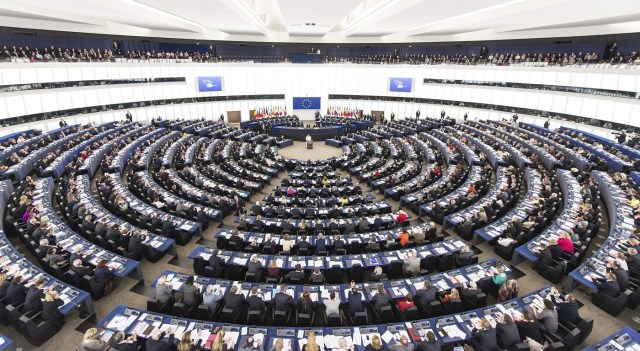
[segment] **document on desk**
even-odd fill
[[[449,252],[445,249],[441,247],[438,247],[434,249],[438,254],[443,255],[448,253]]]
[[[234,257],[232,261],[232,262],[237,264],[241,266],[247,265],[246,264],[248,260],[246,258]]]
[[[452,338],[456,338],[465,339],[467,335],[457,326],[457,325],[453,324],[452,325],[448,325],[443,327],[444,331],[448,334],[448,336]]]

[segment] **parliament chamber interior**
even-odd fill
[[[38,350],[257,351],[399,351],[640,350],[640,54],[640,4],[636,1],[496,1],[438,4],[408,0],[249,1],[87,0],[6,0],[0,8],[0,351]]]

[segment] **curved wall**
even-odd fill
[[[247,64],[137,63],[65,63],[7,64],[0,65],[0,85],[105,79],[185,77],[185,82],[80,87],[0,93],[0,119],[82,107],[156,100],[208,96],[285,94],[285,101],[272,101],[268,100],[216,102],[155,106],[132,109],[137,120],[144,121],[156,116],[189,118],[216,117],[229,111],[241,111],[242,120],[248,120],[250,108],[285,104],[289,112],[293,111],[292,96],[321,97],[321,112],[325,112],[329,105],[347,105],[344,101],[327,99],[330,94],[428,98],[519,107],[592,118],[640,127],[640,109],[640,100],[587,94],[528,89],[430,83],[423,83],[424,79],[443,79],[526,83],[630,91],[640,91],[640,71],[633,69],[555,68],[440,65],[435,66],[327,64],[318,65],[272,64]],[[350,101],[349,106],[365,110],[383,110],[387,116],[393,111],[399,117],[413,115],[419,107],[425,115],[433,116],[439,114],[440,107],[398,102]],[[220,92],[197,92],[197,80],[198,76],[221,76],[223,88]],[[413,90],[407,93],[389,91],[390,77],[413,78]],[[444,106],[451,116],[460,117],[466,112],[473,116],[489,115],[490,111]],[[80,122],[91,117],[103,121],[124,116],[126,111],[109,111],[78,117]],[[44,127],[55,125],[57,121],[33,122]],[[19,129],[25,126],[14,126],[9,129]]]

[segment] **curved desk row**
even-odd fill
[[[359,283],[355,284],[362,296],[362,301],[373,303],[377,288],[381,285],[392,299],[400,299],[405,297],[409,292],[415,295],[427,282],[439,292],[448,292],[453,288],[461,290],[472,281],[476,282],[482,293],[489,294],[491,279],[497,272],[498,261],[495,257],[491,259],[464,267],[443,272],[409,278],[403,278],[391,280],[386,279],[377,282]],[[258,294],[266,303],[272,303],[275,295],[279,290],[281,284],[271,283],[260,283],[222,279],[183,273],[165,269],[161,275],[152,282],[151,286],[155,288],[160,277],[165,277],[167,283],[171,284],[173,291],[184,292],[184,284],[188,277],[193,277],[201,294],[205,292],[208,285],[213,285],[220,295],[226,296],[232,286],[238,287],[238,292],[248,297],[250,290],[254,287],[258,288]],[[287,292],[293,299],[295,303],[299,302],[304,291],[310,291],[312,301],[322,303],[329,298],[329,293],[335,290],[341,303],[348,303],[347,297],[352,284],[315,284],[310,285],[294,284],[287,284]],[[504,265],[506,275],[512,274],[513,270]]]
[[[406,336],[411,344],[421,342],[428,331],[433,332],[439,344],[452,344],[471,339],[474,330],[473,321],[483,317],[493,320],[504,313],[519,317],[525,309],[531,312],[533,306],[538,307],[548,295],[551,287],[547,286],[521,297],[506,301],[502,303],[463,313],[449,315],[438,318],[423,319],[409,322],[352,327],[259,327],[207,322],[155,313],[123,305],[118,306],[98,322],[98,326],[114,331],[121,331],[129,335],[135,333],[141,338],[148,338],[154,329],[169,330],[175,337],[174,342],[180,340],[185,331],[190,331],[193,339],[203,341],[202,348],[209,350],[220,331],[224,331],[224,345],[228,351],[243,349],[249,337],[261,338],[266,350],[271,350],[276,343],[283,343],[290,346],[286,350],[295,351],[303,350],[309,330],[313,331],[322,346],[320,350],[339,349],[339,343],[344,343],[347,350],[364,351],[374,334],[380,338],[386,348],[398,344],[401,336]]]
[[[276,260],[277,266],[285,270],[295,270],[297,263],[301,265],[302,269],[307,270],[317,268],[321,270],[329,270],[336,265],[345,271],[355,266],[359,266],[365,269],[372,269],[378,266],[384,267],[396,262],[403,263],[407,254],[416,253],[420,261],[425,260],[425,264],[430,267],[436,259],[459,252],[466,245],[460,239],[454,238],[442,242],[406,249],[366,254],[360,254],[329,256],[322,257],[316,256],[291,256],[258,254],[258,258],[263,268],[267,269],[272,260]],[[218,256],[227,264],[241,266],[246,266],[252,254],[241,252],[218,250]],[[189,255],[189,259],[201,258],[208,261],[215,249],[203,246],[197,246]]]
[[[0,260],[2,267],[0,271],[4,273],[9,277],[13,276],[17,272],[21,272],[22,277],[26,280],[41,276],[46,279],[45,286],[51,286],[58,292],[64,303],[59,309],[60,313],[67,315],[77,308],[79,308],[88,314],[94,313],[93,301],[88,293],[82,290],[76,288],[52,276],[45,272],[39,267],[28,260],[13,246],[6,236],[0,225]],[[0,218],[3,217],[5,208],[10,196],[13,191],[13,186],[10,181],[6,180],[0,182]],[[1,344],[0,350],[4,350]],[[7,350],[12,350],[8,347]]]

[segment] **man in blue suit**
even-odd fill
[[[358,290],[354,282],[352,282],[351,289],[348,295],[348,300],[349,310],[352,317],[355,316],[355,313],[364,311],[364,307],[362,301],[362,294]]]

